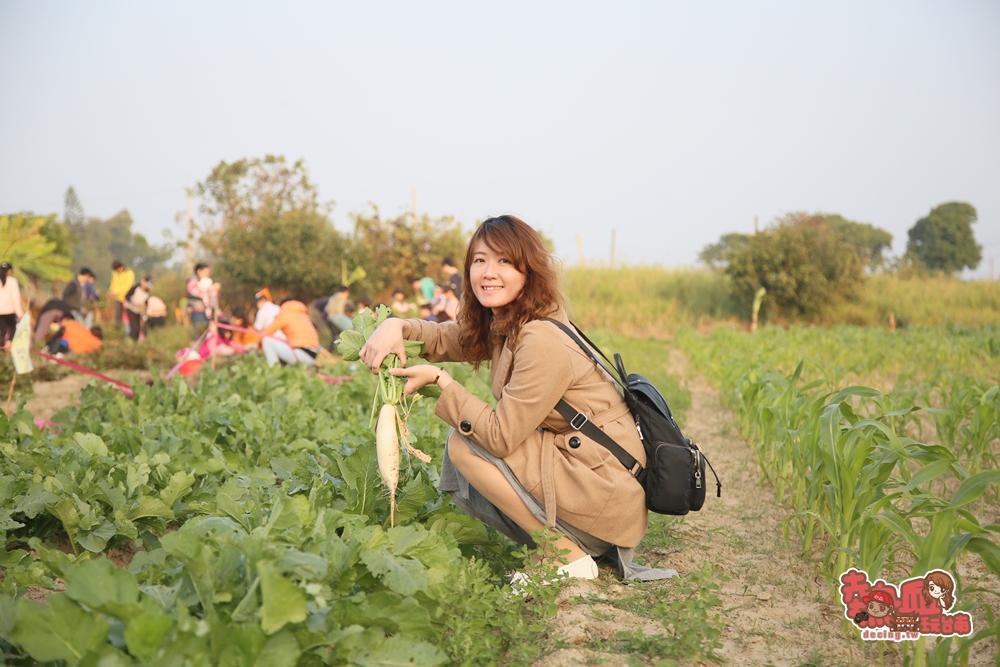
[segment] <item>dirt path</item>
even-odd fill
[[[64,407],[79,403],[81,390],[91,381],[91,377],[78,373],[73,373],[59,380],[48,382],[36,382],[33,387],[34,393],[33,397],[27,401],[25,407],[38,419],[50,419],[57,412]]]
[[[666,546],[639,547],[640,554],[664,567],[674,568],[683,575],[698,569],[705,560],[713,564],[717,572],[730,578],[721,589],[723,630],[721,656],[731,665],[790,667],[822,665],[826,667],[880,664],[877,648],[872,644],[862,647],[856,639],[845,639],[842,633],[842,610],[826,584],[799,554],[795,537],[787,550],[781,527],[789,511],[777,502],[772,487],[761,484],[752,450],[738,435],[732,413],[721,406],[717,392],[699,375],[691,371],[683,354],[674,348],[670,358],[670,371],[675,377],[688,378],[687,387],[692,393],[692,403],[687,413],[685,434],[703,445],[724,485],[721,500],[709,493],[704,509],[672,525]],[[560,609],[553,628],[553,636],[579,648],[560,649],[539,664],[545,666],[585,664],[627,665],[628,656],[589,650],[583,647],[597,638],[609,639],[618,631],[642,629],[647,635],[664,632],[656,623],[594,600],[599,597],[610,601],[627,595],[628,585],[601,583],[576,582],[560,595]],[[981,642],[968,664],[992,664],[997,645]],[[886,653],[883,665],[902,665],[901,653]],[[591,604],[581,604],[581,596],[591,598]],[[644,543],[657,541],[651,532]],[[715,482],[709,473],[711,491]]]
[[[681,351],[671,350],[671,374],[687,378],[693,401],[686,415],[686,435],[704,446],[723,483],[722,498],[709,497],[702,512],[689,515],[678,531],[683,543],[691,545],[669,559],[678,571],[690,571],[706,558],[730,579],[722,588],[725,627],[721,653],[730,663],[744,665],[869,664],[874,655],[864,657],[855,640],[844,640],[841,631],[842,608],[835,605],[826,585],[799,555],[786,549],[781,527],[789,511],[778,503],[769,484],[762,487],[751,447],[737,433],[732,413],[721,406],[717,392],[699,375],[691,372]]]

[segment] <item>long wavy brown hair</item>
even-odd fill
[[[458,316],[460,341],[467,360],[478,369],[482,362],[491,358],[493,348],[506,338],[512,343],[516,343],[522,326],[527,322],[555,314],[565,306],[565,298],[559,286],[559,275],[554,259],[546,249],[541,237],[531,226],[514,216],[504,215],[485,220],[473,234],[466,253],[463,278],[463,296]],[[475,296],[475,286],[471,285],[470,269],[475,248],[480,240],[496,253],[506,257],[518,271],[526,275],[524,288],[514,301],[494,316],[492,309],[483,307]]]
[[[925,601],[930,605],[938,604],[942,609],[946,611],[954,604],[955,600],[953,593],[955,587],[955,583],[949,573],[939,570],[934,570],[926,575],[922,591]],[[932,581],[945,591],[943,596],[939,601],[930,595],[928,584]]]

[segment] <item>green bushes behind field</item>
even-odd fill
[[[671,335],[677,326],[702,327],[721,321],[749,322],[751,304],[742,302],[734,295],[729,278],[720,272],[696,268],[667,268],[655,266],[627,266],[618,268],[568,268],[564,274],[564,288],[569,298],[571,318],[584,329],[604,328],[628,335]],[[940,326],[948,323],[975,326],[1000,323],[1000,287],[996,281],[966,281],[946,276],[900,276],[891,273],[867,277],[856,300],[832,305],[819,315],[807,318],[777,320],[775,324],[802,322],[821,324],[843,323],[870,326],[889,326],[890,314],[898,326]]]

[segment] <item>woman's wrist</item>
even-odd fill
[[[439,372],[435,380],[435,384],[437,384],[442,391],[454,380],[442,367]]]
[[[409,322],[405,319],[400,318],[399,320],[401,324],[400,329],[400,334],[406,341],[411,334],[411,327]]]

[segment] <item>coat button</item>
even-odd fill
[[[575,449],[580,447],[581,442],[579,437],[573,436],[568,440],[569,447]]]
[[[460,428],[464,433],[468,433],[472,431],[472,426],[469,421],[463,420],[460,424]]]

